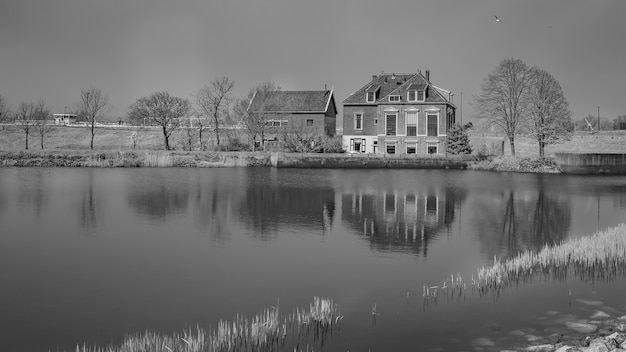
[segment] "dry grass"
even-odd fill
[[[160,130],[153,128],[111,127],[107,128],[103,127],[96,129],[96,134],[94,138],[94,148],[100,150],[126,150],[131,149],[131,137],[133,133],[138,131],[138,138],[137,149],[156,150],[163,149],[163,137]],[[51,130],[45,137],[44,145],[46,150],[59,149],[81,150],[90,148],[90,130],[86,127],[51,126]],[[23,131],[15,126],[8,126],[5,130],[0,132],[0,150],[22,150],[25,146],[25,135]],[[38,136],[31,134],[29,137],[29,149],[40,150]]]
[[[283,346],[285,341],[290,337],[298,344],[293,348],[298,351],[300,345],[311,333],[315,333],[315,338],[323,340],[328,334],[339,328],[339,323],[342,319],[338,307],[329,299],[314,297],[314,302],[308,310],[298,309],[292,314],[282,318],[279,313],[279,306],[265,309],[250,320],[239,315],[232,321],[220,321],[216,329],[207,331],[199,327],[186,330],[181,334],[165,335],[152,332],[126,337],[120,346],[95,347],[81,346],[76,346],[76,352],[198,352],[271,351]]]
[[[504,260],[495,259],[492,265],[478,269],[476,276],[472,275],[471,281],[466,283],[460,275],[444,280],[441,286],[424,286],[423,295],[425,302],[429,300],[436,300],[442,293],[447,299],[464,297],[468,286],[475,292],[481,295],[492,293],[497,296],[504,289],[510,286],[529,281],[538,276],[547,276],[557,280],[564,280],[570,276],[593,282],[613,280],[626,274],[626,224],[622,224],[617,227],[600,232],[588,237],[567,241],[555,246],[547,246],[537,252],[525,252],[515,257]]]

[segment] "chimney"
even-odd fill
[[[425,72],[425,77],[428,82],[430,82],[430,72],[431,71],[427,70]]]

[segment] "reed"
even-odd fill
[[[271,351],[283,346],[289,337],[297,342],[293,351],[301,351],[301,346],[311,333],[315,333],[314,338],[323,342],[327,335],[338,329],[339,323],[343,318],[340,314],[338,307],[329,299],[314,297],[314,301],[307,310],[298,308],[292,314],[280,317],[278,307],[273,307],[263,310],[251,319],[238,315],[231,321],[220,321],[215,329],[205,330],[198,326],[170,336],[153,332],[126,336],[120,346],[90,347],[85,345],[76,347],[76,352],[228,352]],[[307,342],[307,351],[309,346]]]
[[[615,227],[586,237],[565,241],[557,245],[547,246],[537,252],[524,252],[512,258],[502,260],[495,257],[492,265],[482,267],[477,270],[476,276],[472,275],[470,285],[472,292],[482,295],[490,293],[497,295],[506,287],[530,281],[538,276],[543,276],[562,281],[571,276],[587,281],[596,282],[613,280],[626,274],[626,224],[622,224]],[[446,298],[464,297],[468,284],[458,275],[450,277],[450,281],[444,280],[442,286],[423,286],[423,296],[425,300],[437,300],[441,293],[445,294]]]
[[[142,156],[140,157],[141,161],[141,165],[145,167],[170,167],[174,166],[174,160],[170,153],[162,151],[144,151]]]

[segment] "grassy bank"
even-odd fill
[[[259,166],[263,167],[270,166],[270,153],[226,152],[210,152],[156,151],[152,150],[134,151],[114,151],[60,150],[58,151],[0,151],[0,166],[11,167],[254,167]]]

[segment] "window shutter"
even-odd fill
[[[366,140],[364,139],[362,139],[361,144],[362,142],[361,147],[361,152],[363,152],[363,154],[366,150]]]
[[[354,151],[354,139],[350,139],[350,151]]]

